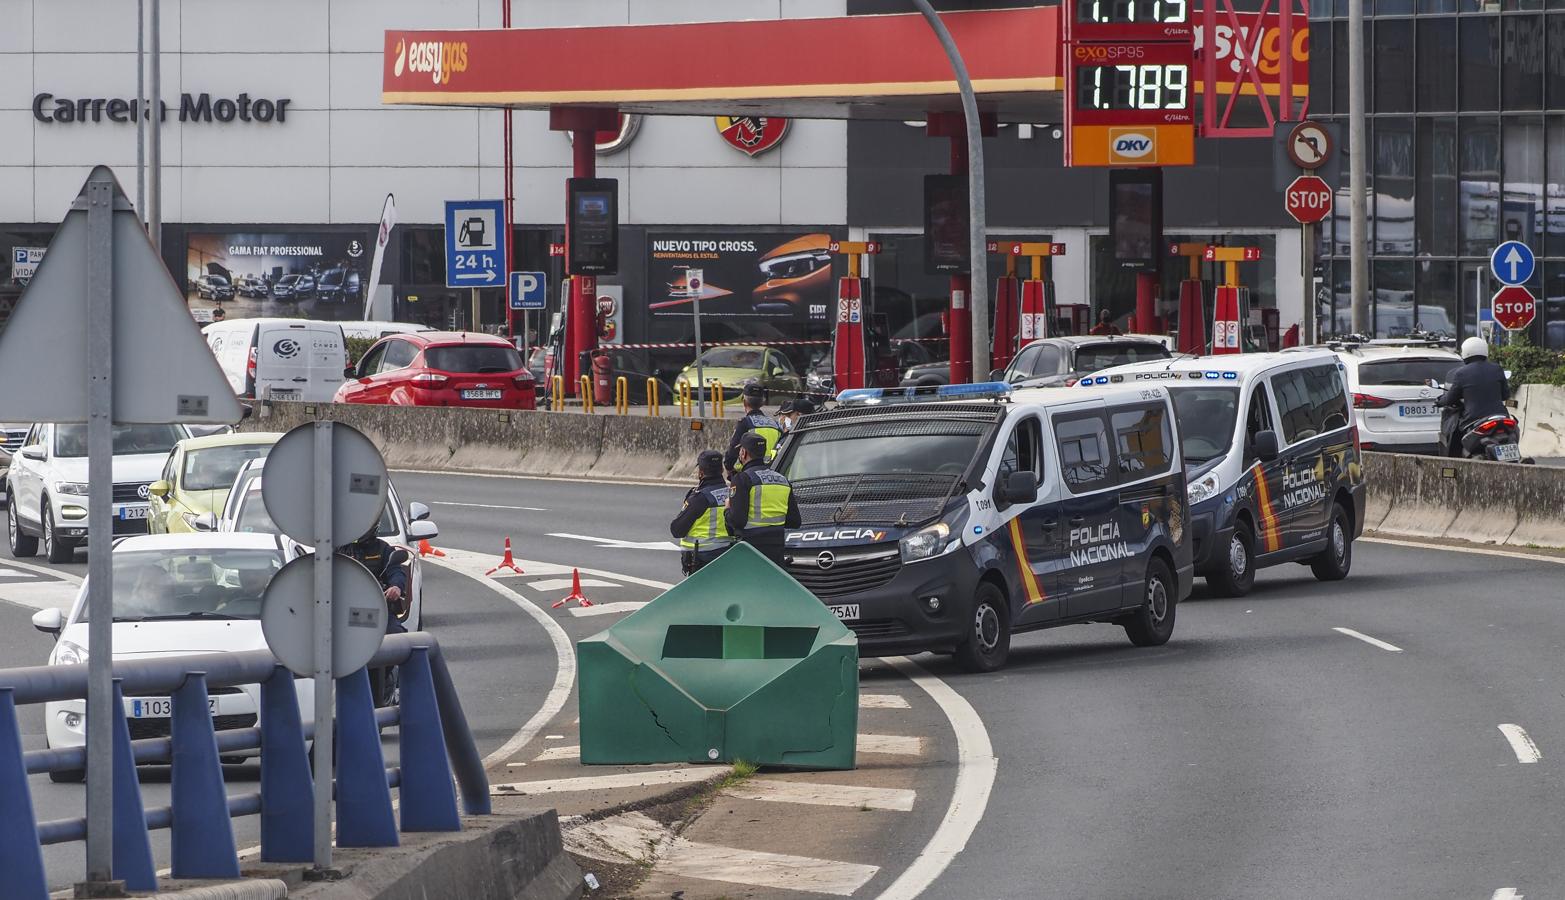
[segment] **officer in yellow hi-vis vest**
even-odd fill
[[[678,540],[681,548],[681,568],[685,575],[693,574],[729,548],[735,541],[728,529],[725,517],[725,506],[731,491],[723,479],[723,455],[714,449],[698,454],[696,465],[698,484],[687,493],[682,510],[672,521],[670,527],[672,536]]]
[[[742,541],[750,544],[777,565],[783,566],[785,529],[799,527],[802,520],[791,484],[786,477],[770,468],[766,459],[767,443],[763,436],[753,432],[743,436],[739,443],[738,460],[742,467],[732,480],[733,490],[728,502],[726,517],[729,532]]]
[[[765,438],[765,452],[756,458],[764,458],[768,463],[774,458],[776,447],[783,434],[782,426],[776,419],[764,413],[762,408],[765,392],[759,384],[750,381],[743,389],[744,416],[739,419],[724,458],[725,469],[732,473],[738,471],[742,466],[738,459],[740,441],[747,434],[757,434]]]

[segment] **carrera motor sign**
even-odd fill
[[[178,109],[178,121],[199,123],[230,122],[284,123],[291,98],[269,99],[253,99],[249,93],[241,93],[234,99],[220,97],[214,100],[209,92],[200,94],[182,93]],[[50,92],[35,94],[32,101],[32,114],[36,121],[51,124],[65,124],[109,121],[115,123],[131,123],[138,117],[140,107],[136,101],[122,98],[59,98]],[[159,121],[168,121],[171,106],[166,102],[159,102]]]

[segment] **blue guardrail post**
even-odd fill
[[[192,671],[172,696],[171,821],[171,871],[174,878],[238,878],[240,873],[215,733],[204,672]]]
[[[4,879],[4,892],[17,900],[47,900],[49,894],[24,759],[12,688],[0,688],[0,870]]]
[[[124,711],[122,680],[117,677],[114,681],[113,764],[113,841],[112,868],[114,877],[124,882],[127,889],[145,892],[156,892],[157,881],[139,782]]]
[[[393,847],[399,844],[382,750],[366,667],[337,680],[336,698],[337,742],[336,781],[337,847]]]
[[[313,862],[313,785],[304,738],[294,679],[288,669],[278,666],[261,686],[261,860],[267,862]]]
[[[415,647],[401,668],[400,689],[401,704],[399,757],[401,764],[400,800],[401,828],[405,832],[460,831],[461,825],[429,660],[428,647]]]

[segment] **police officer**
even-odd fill
[[[764,392],[759,384],[752,382],[745,385],[742,395],[745,413],[738,421],[727,452],[724,457],[724,468],[731,473],[736,472],[740,466],[738,458],[741,438],[750,433],[756,433],[765,440],[765,453],[756,458],[769,462],[782,435],[782,427],[775,419],[761,411]]]
[[[777,417],[782,429],[785,433],[793,430],[802,416],[816,412],[814,403],[805,397],[794,400],[786,401],[779,407]]]
[[[686,575],[693,574],[727,550],[735,542],[727,527],[724,508],[731,491],[723,479],[723,455],[715,450],[705,450],[698,455],[696,465],[697,486],[687,492],[682,510],[670,523],[670,532],[680,543],[682,572]]]
[[[340,549],[338,553],[364,565],[381,585],[387,608],[386,633],[406,633],[406,629],[398,617],[408,605],[408,575],[404,564],[407,559],[407,552],[393,547],[376,535],[376,528],[372,527],[356,541]],[[372,695],[377,706],[388,705],[393,701],[397,686],[397,680],[394,670],[382,668],[370,671]]]
[[[738,454],[740,469],[733,479],[733,491],[728,501],[726,516],[728,531],[742,541],[750,544],[778,566],[783,566],[785,529],[799,527],[802,520],[790,483],[786,477],[770,468],[765,457],[768,448],[765,438],[757,433],[749,433],[740,438]]]

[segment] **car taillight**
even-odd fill
[[[249,349],[246,370],[247,376],[253,379],[257,369],[257,349],[253,347]]]
[[[534,386],[534,379],[530,374],[524,373],[513,376],[513,383],[518,388],[529,388]]]
[[[448,377],[444,374],[429,372],[414,375],[410,380],[413,384],[421,387],[432,388],[443,386],[448,381]]]
[[[1379,409],[1389,407],[1393,401],[1371,395],[1359,393],[1353,393],[1353,404],[1356,409]]]

